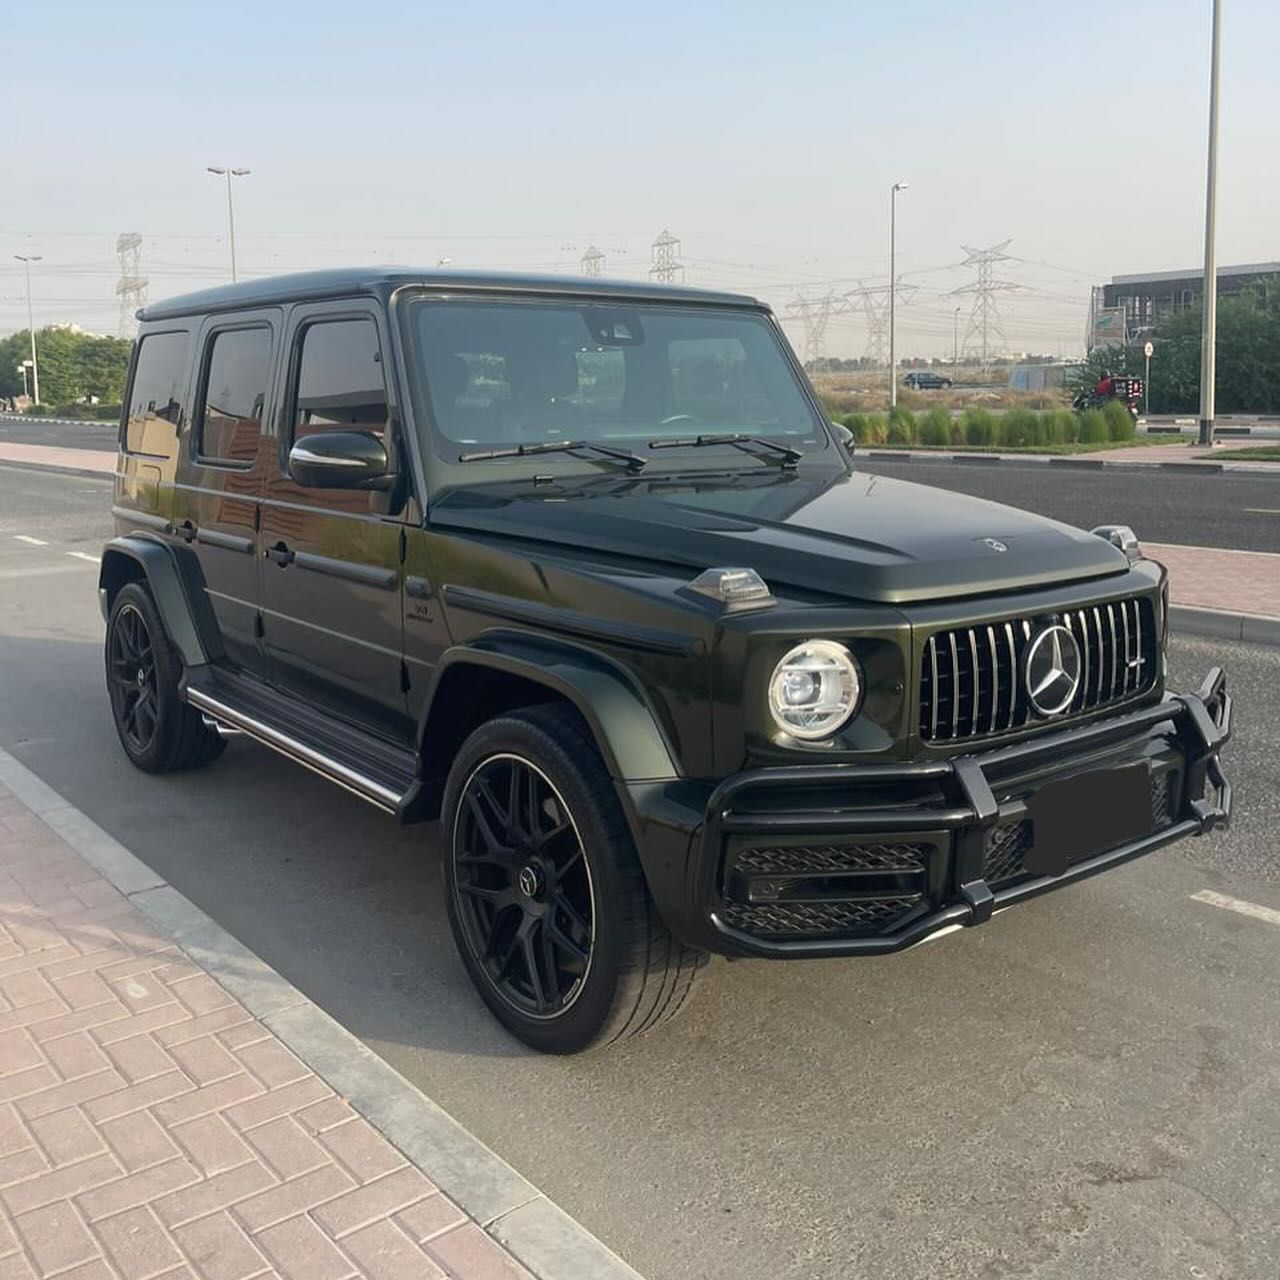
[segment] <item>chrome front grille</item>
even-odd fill
[[[937,632],[928,638],[923,653],[920,681],[920,734],[925,741],[949,742],[989,736],[1019,729],[1030,722],[1047,724],[1141,694],[1155,685],[1158,669],[1157,640],[1151,601],[1146,598],[1133,598],[1047,615],[1023,616],[980,625]],[[1049,720],[1041,720],[1031,707],[1023,676],[1023,658],[1033,635],[1050,619],[1070,629],[1080,649],[1082,663],[1079,686],[1067,710]]]

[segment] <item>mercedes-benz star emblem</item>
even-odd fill
[[[1024,683],[1032,708],[1042,716],[1049,717],[1060,714],[1069,707],[1079,687],[1082,663],[1078,642],[1072,633],[1062,625],[1054,624],[1044,628],[1033,637],[1024,657]]]
[[[988,537],[981,540],[991,551],[999,553],[1007,552],[1008,548],[1007,544],[998,539]]]

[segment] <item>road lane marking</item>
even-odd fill
[[[1243,511],[1247,513],[1260,514],[1267,514],[1280,515],[1280,509],[1254,508],[1244,508]]]
[[[98,556],[78,551],[71,551],[64,553],[70,557],[75,558],[92,563],[96,565],[101,562]]]
[[[1234,912],[1280,927],[1280,911],[1244,900],[1239,899],[1210,890],[1203,890],[1191,895],[1193,900]]]
[[[26,544],[34,546],[47,546],[48,542],[28,535],[12,535],[17,540]]]

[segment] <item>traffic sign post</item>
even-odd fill
[[[1144,392],[1144,416],[1149,418],[1150,414],[1150,364],[1154,349],[1152,341],[1148,340],[1144,345],[1145,367]]]

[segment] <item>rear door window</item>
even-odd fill
[[[251,466],[255,460],[268,388],[272,350],[272,332],[265,326],[215,331],[207,343],[201,384],[203,389],[197,426],[197,453],[202,461],[213,464]]]
[[[130,394],[124,444],[128,452],[168,457],[174,455],[179,427],[184,417],[190,343],[190,333],[184,330],[146,334],[140,340]]]

